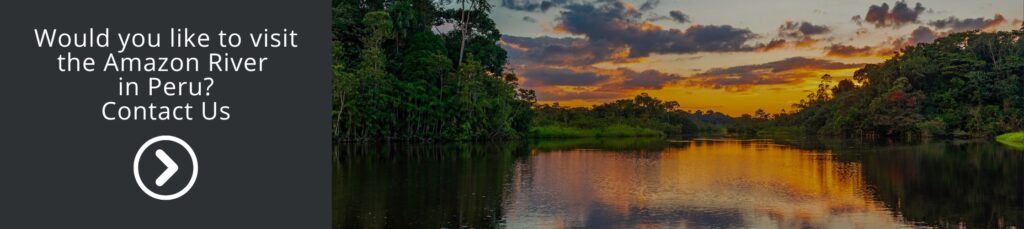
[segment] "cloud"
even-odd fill
[[[535,90],[538,100],[545,101],[555,101],[578,100],[598,101],[611,100],[623,97],[627,95],[619,92],[607,91],[575,91],[553,90]]]
[[[591,87],[598,90],[611,91],[617,91],[635,89],[660,89],[670,84],[680,81],[684,78],[676,74],[666,73],[655,70],[636,71],[622,67],[614,69],[604,69],[593,67],[572,67],[569,69],[545,66],[526,66],[520,75],[526,79],[526,86],[533,87],[569,86],[580,87]]]
[[[935,31],[928,27],[924,26],[920,26],[911,32],[910,37],[905,37],[897,39],[893,42],[894,50],[899,50],[909,46],[913,46],[920,43],[928,43],[932,42],[936,39],[945,35],[945,34]]]
[[[794,41],[795,45],[795,47],[802,47],[800,48],[806,47],[810,47],[818,43],[820,41],[817,39],[813,39],[808,37],[797,41]]]
[[[815,25],[811,23],[805,21],[801,22],[796,22],[788,21],[778,27],[778,32],[780,37],[795,38],[801,38],[812,37],[810,36],[825,34],[832,30],[827,26],[821,25]]]
[[[949,34],[937,31],[936,31],[926,26],[920,26],[912,31],[910,35],[895,38],[890,38],[889,48],[879,48],[878,54],[892,53],[903,49],[910,46],[914,46],[920,43],[930,43],[939,38]]]
[[[554,24],[555,31],[570,35],[565,37],[524,37],[504,35],[499,43],[508,53],[510,66],[516,70],[524,86],[536,90],[539,99],[543,101],[562,100],[583,100],[594,101],[621,98],[634,93],[638,90],[656,90],[688,81],[687,77],[655,70],[637,70],[621,67],[607,68],[594,66],[603,63],[619,64],[641,61],[646,57],[658,54],[691,54],[705,52],[735,52],[773,49],[786,46],[787,40],[775,41],[768,44],[745,44],[759,36],[749,30],[725,25],[692,25],[684,29],[664,28],[651,22],[647,17],[664,17],[658,20],[673,20],[677,22],[691,23],[682,11],[670,11],[670,15],[660,16],[619,0],[600,0],[593,4],[570,4],[561,6]],[[805,36],[823,34],[824,27],[808,23],[802,30],[799,26],[795,29]],[[649,1],[644,4],[657,5],[658,1]]]
[[[536,63],[550,65],[571,65],[575,66],[584,65],[589,65],[602,62],[628,62],[627,54],[628,50],[622,46],[608,44],[604,41],[593,42],[582,38],[554,38],[545,36],[535,38],[504,35],[501,44],[507,51],[512,64],[525,64],[522,62]]]
[[[501,6],[509,9],[522,11],[541,12],[545,12],[549,9],[553,7],[562,6],[571,3],[570,0],[501,0]]]
[[[631,94],[636,90],[658,90],[686,79],[678,75],[652,70],[637,71],[626,68],[606,69],[591,67],[571,67],[565,68],[534,65],[527,65],[519,75],[527,82],[523,85],[538,91],[538,98],[546,100],[582,99],[587,100],[617,98]]]
[[[654,53],[663,54],[677,54],[703,52],[715,52],[746,51],[754,49],[744,43],[758,36],[747,29],[741,29],[726,25],[694,25],[685,30],[673,29],[666,29],[641,19],[643,14],[630,5],[621,1],[612,1],[599,5],[567,5],[559,18],[560,23],[556,26],[557,30],[572,34],[585,36],[590,42],[606,42],[611,45],[627,47],[631,58],[646,57]]]
[[[537,23],[537,20],[535,18],[528,16],[524,16],[522,19],[523,21],[533,23]]]
[[[678,10],[674,10],[669,12],[669,14],[672,19],[681,24],[683,24],[691,22],[690,17],[687,15]]]
[[[654,89],[652,90],[660,89],[667,85],[674,83],[683,79],[685,79],[679,75],[666,73],[654,70],[646,70],[641,72],[637,72],[626,68],[618,68],[617,70],[622,78],[624,79],[619,89]]]
[[[673,29],[665,29],[641,19],[643,14],[628,4],[618,1],[612,1],[599,6],[591,5],[568,5],[560,17],[556,29],[563,32],[583,36],[562,38],[502,36],[502,44],[509,52],[509,56],[512,61],[529,62],[553,65],[588,65],[605,62],[621,63],[632,62],[652,54],[684,54],[702,52],[750,51],[755,48],[743,44],[757,35],[745,29],[739,29],[726,25],[694,25],[685,30]]]
[[[858,25],[862,25],[863,23],[863,17],[860,15],[856,15],[851,17],[851,21],[855,22]]]
[[[826,54],[827,56],[836,57],[858,57],[875,56],[880,54],[873,48],[869,46],[860,47],[856,47],[847,45],[838,44],[834,44],[826,48],[827,53]]]
[[[600,75],[594,72],[578,72],[566,69],[551,68],[545,67],[539,68],[528,68],[520,74],[528,78],[526,86],[536,87],[545,86],[591,86],[596,85],[604,81],[608,80],[609,77],[605,75]]]
[[[944,29],[949,28],[951,32],[962,32],[976,30],[991,30],[1006,21],[1003,15],[999,14],[995,14],[993,19],[986,19],[982,17],[976,18],[960,19],[954,16],[944,19],[930,22],[929,24],[939,29]]]
[[[640,10],[643,11],[648,11],[653,10],[656,6],[660,4],[660,0],[647,0],[646,2],[641,5]]]
[[[805,79],[819,77],[819,71],[828,70],[838,70],[862,67],[864,64],[849,64],[826,60],[801,57],[793,57],[786,59],[762,64],[737,66],[725,68],[714,68],[687,78],[688,82],[692,85],[737,91],[741,91],[757,85],[791,84],[801,82]]]
[[[762,52],[766,52],[780,49],[791,46],[798,48],[806,48],[811,47],[817,44],[821,40],[808,37],[800,39],[791,41],[781,38],[773,40],[766,44],[761,44],[756,47],[754,51]]]
[[[783,48],[786,47],[786,42],[788,42],[784,39],[776,39],[771,41],[763,46],[755,50],[765,52]]]
[[[871,5],[866,13],[862,18],[859,14],[851,19],[859,24],[863,21],[869,23],[874,24],[876,28],[887,27],[901,27],[906,24],[918,22],[918,16],[927,10],[921,3],[916,3],[914,7],[910,8],[908,4],[904,1],[897,1],[891,8],[887,3],[883,3],[880,5]]]
[[[645,21],[671,20],[680,24],[692,23],[690,16],[686,14],[679,10],[670,11],[668,16],[662,15],[657,14],[652,12],[647,14],[651,17]]]
[[[787,21],[779,26],[777,38],[766,44],[760,45],[754,50],[764,52],[780,49],[789,46],[787,43],[792,43],[792,47],[804,48],[812,46],[818,43],[820,39],[814,37],[831,32],[831,28],[824,25],[816,25],[812,23],[804,21],[799,22]]]

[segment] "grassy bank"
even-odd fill
[[[1022,132],[1017,132],[1007,133],[997,136],[996,139],[999,142],[1012,147],[1019,149],[1024,149],[1024,131],[1020,131]]]
[[[577,138],[600,137],[658,137],[666,135],[661,131],[652,129],[636,127],[625,125],[618,124],[605,127],[595,128],[582,128],[552,125],[540,126],[531,128],[529,136],[533,138]]]

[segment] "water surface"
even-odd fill
[[[924,226],[951,227],[1021,227],[1024,223],[1024,154],[990,142],[959,142],[939,141],[908,143],[803,140],[799,141],[708,139],[670,140],[669,139],[586,139],[493,143],[449,144],[348,144],[337,148],[334,181],[334,226],[340,228],[388,227],[461,227],[554,228],[575,227],[604,228],[667,227],[766,228],[818,227],[843,228],[882,228]]]

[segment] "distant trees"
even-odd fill
[[[798,126],[808,133],[817,134],[857,136],[915,136],[924,135],[947,136],[990,136],[998,133],[1021,129],[1024,125],[1024,46],[1024,28],[1019,30],[988,33],[969,32],[952,34],[931,43],[908,47],[892,58],[880,64],[870,64],[855,72],[852,80],[842,80],[835,86],[830,86],[831,77],[825,74],[819,89],[799,104],[793,105],[801,110],[795,113],[780,115],[771,121],[774,126]]]
[[[473,1],[470,8],[442,9],[433,0],[334,0],[333,5],[333,78],[332,114],[334,139],[341,141],[366,140],[464,140],[514,138],[527,131],[532,114],[530,108],[535,101],[533,91],[518,89],[516,77],[504,69],[507,59],[505,51],[496,44],[501,35],[487,15],[490,7],[486,1]],[[452,30],[444,32],[434,29],[444,24],[453,25]]]
[[[698,132],[698,127],[690,113],[679,109],[679,103],[674,101],[663,101],[642,93],[631,99],[623,99],[596,105],[589,108],[581,107],[561,107],[556,103],[552,105],[545,104],[536,107],[536,117],[533,122],[534,126],[562,126],[589,129],[602,128],[614,125],[623,125],[660,131],[666,134],[692,134]]]

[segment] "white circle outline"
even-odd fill
[[[136,182],[142,191],[153,198],[166,201],[177,199],[187,193],[193,186],[197,177],[198,171],[198,161],[196,155],[191,147],[186,142],[179,138],[168,135],[162,135],[153,138],[145,142],[136,153],[133,165],[133,170]],[[191,157],[193,167],[191,179],[183,189],[174,194],[166,195],[157,194],[146,187],[140,177],[139,172],[139,164],[141,155],[146,151],[150,145],[162,141],[170,141],[176,143],[181,146],[184,147]]]

